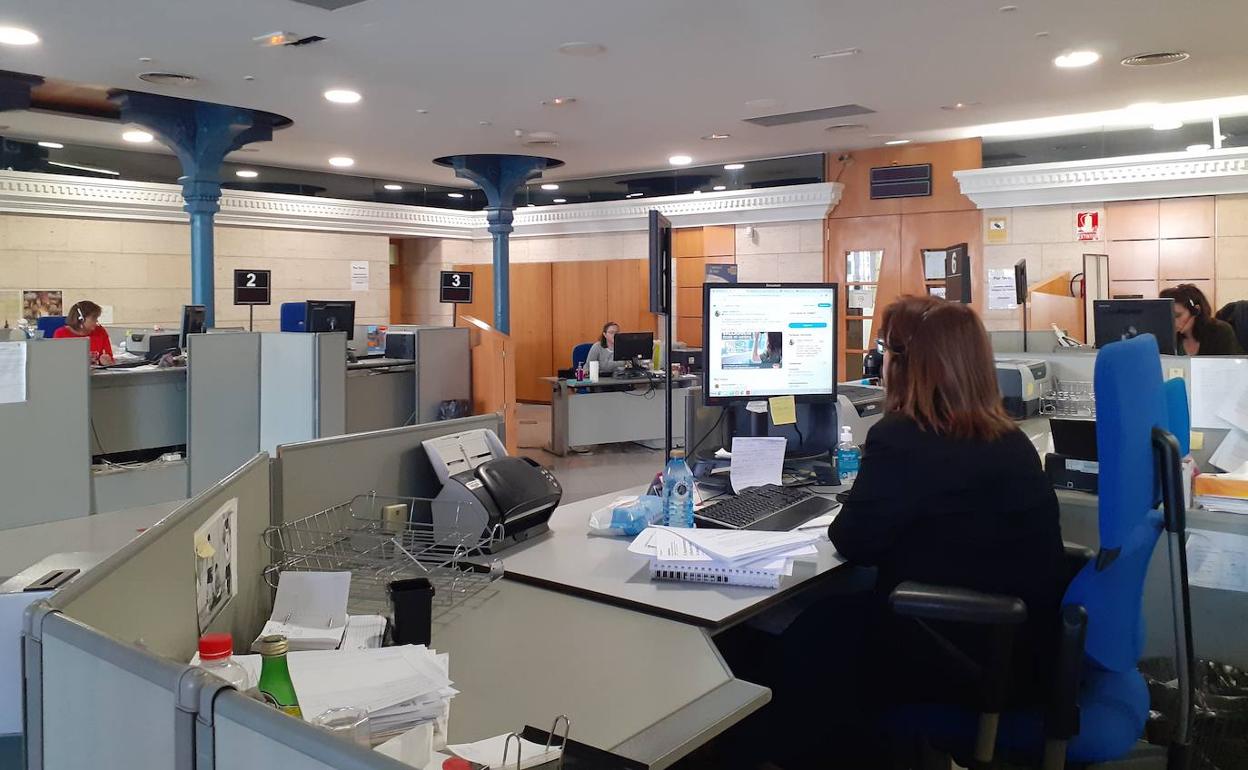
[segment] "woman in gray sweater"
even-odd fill
[[[615,336],[619,331],[619,324],[612,320],[603,325],[599,340],[592,344],[585,363],[586,370],[589,366],[589,362],[598,361],[600,365],[600,373],[605,374],[612,372],[618,367],[618,363],[614,360],[614,346]]]

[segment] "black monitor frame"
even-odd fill
[[[1168,299],[1112,299],[1108,300],[1096,300],[1093,304],[1095,335],[1095,345],[1098,349],[1125,338],[1151,333],[1156,337],[1160,353],[1168,356],[1176,354],[1176,335],[1174,327],[1173,302]]]
[[[306,331],[310,333],[325,333],[342,331],[346,333],[348,340],[353,340],[355,312],[355,300],[307,300],[306,307]]]
[[[653,356],[654,336],[653,332],[617,332],[614,342],[614,357],[617,363],[626,363],[636,366],[636,360],[652,360]]]
[[[182,350],[188,349],[188,335],[206,333],[206,305],[183,305],[180,331],[179,336],[179,345]]]

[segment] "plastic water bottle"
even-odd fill
[[[663,492],[666,526],[691,528],[694,526],[693,515],[693,491],[694,477],[685,460],[684,451],[673,451],[663,474]]]
[[[848,426],[842,426],[839,442],[836,449],[837,464],[839,477],[842,484],[851,483],[856,479],[860,465],[861,453],[859,449],[854,443],[852,429]]]
[[[222,678],[241,692],[248,693],[254,685],[248,672],[243,666],[232,658],[232,639],[229,633],[210,633],[202,636],[199,641],[200,668]]]

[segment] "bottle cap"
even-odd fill
[[[672,450],[669,456],[673,459],[681,459],[685,458],[686,454],[685,450]]]
[[[281,656],[287,654],[289,647],[287,637],[283,635],[269,635],[261,638],[255,648],[262,656]]]
[[[233,651],[232,636],[228,633],[208,633],[199,638],[198,650],[201,660],[216,660],[231,656]]]

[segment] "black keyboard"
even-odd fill
[[[793,529],[820,515],[829,511],[837,504],[833,501],[822,497],[803,487],[783,487],[772,484],[747,489],[731,498],[711,504],[694,512],[694,518],[702,525],[719,528],[785,531]]]

